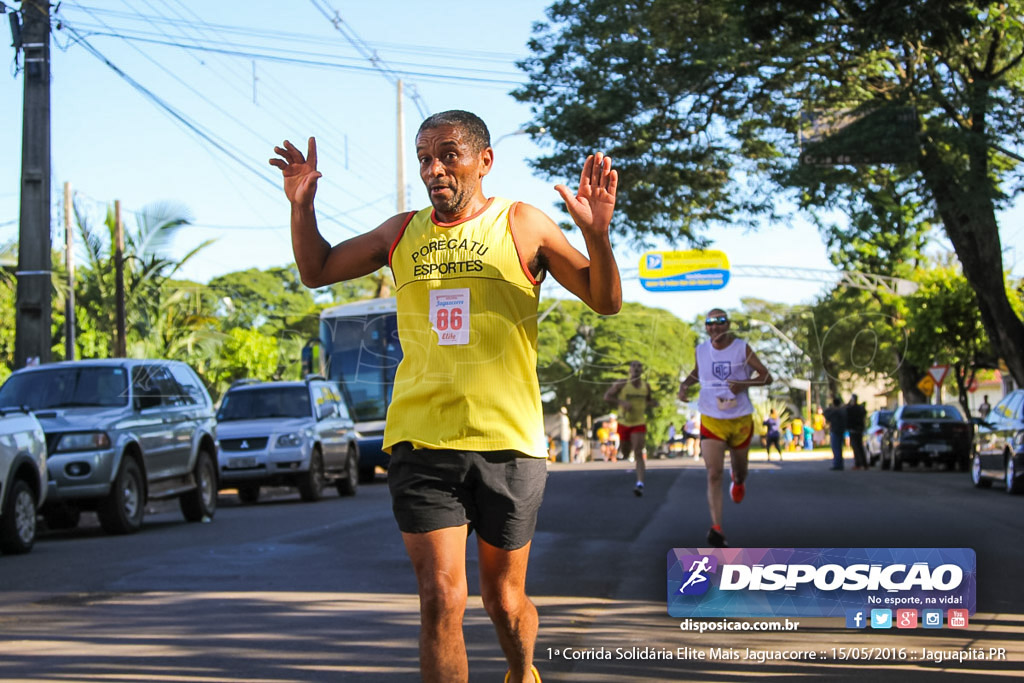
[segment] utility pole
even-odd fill
[[[51,340],[50,170],[50,77],[49,50],[50,32],[49,3],[45,0],[22,0],[21,47],[24,53],[24,82],[22,164],[16,306],[15,368],[50,362]]]
[[[397,208],[397,213],[404,213],[406,209],[405,206],[405,195],[404,132],[403,91],[403,84],[401,78],[397,82],[397,200],[396,204]]]
[[[71,217],[73,206],[71,195],[71,187],[69,182],[64,182],[65,256],[65,261],[67,273],[67,290],[65,314],[65,360],[76,360],[76,350],[75,287],[75,268],[73,252],[73,222]]]
[[[114,356],[120,358],[126,357],[126,320],[124,274],[124,231],[121,213],[121,205],[120,200],[115,200],[115,302],[116,328]]]

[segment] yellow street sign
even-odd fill
[[[925,376],[917,383],[917,387],[921,390],[924,395],[929,397],[933,394],[935,387],[935,381],[930,374]]]

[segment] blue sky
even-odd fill
[[[507,94],[523,77],[513,63],[526,56],[532,23],[543,20],[547,2],[523,0],[513,3],[456,1],[437,6],[394,0],[350,4],[335,0],[165,0],[64,0],[56,17],[63,21],[52,42],[52,187],[57,207],[63,183],[69,180],[81,206],[100,221],[104,205],[118,198],[128,213],[155,201],[171,200],[187,206],[194,221],[175,245],[180,255],[206,239],[217,240],[189,264],[184,274],[203,282],[218,274],[253,267],[284,265],[292,261],[287,225],[288,211],[276,170],[266,164],[274,145],[287,138],[303,147],[308,136],[317,136],[321,172],[318,203],[321,231],[332,243],[375,226],[396,211],[396,73],[404,80],[406,187],[410,209],[427,204],[416,172],[412,138],[424,111],[460,108],[477,112],[489,124],[496,151],[495,169],[485,182],[485,192],[528,201],[560,220],[553,183],[534,177],[525,161],[541,152],[526,136],[513,134],[529,121],[529,110]],[[796,219],[791,226],[765,226],[753,234],[738,229],[713,231],[714,247],[726,251],[732,264],[830,269],[824,248],[815,230]],[[648,293],[632,278],[623,282],[625,299],[666,308],[687,320],[713,306],[734,307],[744,295],[795,304],[811,300],[823,285],[782,279],[735,278],[721,291],[683,294]],[[10,68],[0,78],[0,144],[11,152],[0,166],[0,244],[17,238],[21,148],[22,76],[14,76],[13,47],[0,48]],[[1014,247],[1021,236],[1021,210],[1004,219],[1004,246]],[[614,244],[621,268],[636,268],[639,256],[624,240]],[[373,53],[393,70],[389,76],[374,68],[364,55]],[[59,214],[54,210],[53,241],[64,241]],[[133,86],[97,57],[97,53],[131,77]],[[343,33],[330,20],[340,16]]]

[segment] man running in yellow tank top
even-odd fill
[[[748,454],[754,426],[752,415],[754,411],[748,395],[748,387],[769,385],[772,381],[772,376],[749,346],[731,334],[729,318],[723,309],[713,309],[706,315],[705,324],[709,339],[697,346],[695,367],[680,384],[679,399],[686,402],[690,386],[700,383],[698,404],[701,415],[700,436],[701,451],[707,471],[707,496],[712,525],[707,534],[707,542],[714,547],[728,547],[722,528],[722,480],[725,452],[729,449],[731,468],[730,496],[735,503],[740,503],[745,495],[745,482],[748,470]]]
[[[614,382],[604,396],[604,400],[617,404],[619,410],[618,427],[621,451],[625,460],[629,459],[631,452],[634,454],[636,479],[634,494],[639,497],[643,495],[645,483],[645,469],[644,448],[646,437],[646,409],[657,403],[652,399],[650,386],[643,377],[643,364],[639,361],[632,361],[629,365],[629,378]]]
[[[315,140],[310,137],[306,156],[287,140],[269,163],[283,171],[285,192],[290,202],[292,245],[303,284],[314,288],[358,278],[390,265],[396,285],[399,336],[403,351],[385,429],[384,445],[391,455],[388,477],[394,513],[417,578],[421,610],[420,661],[422,681],[451,683],[468,680],[468,662],[462,627],[467,598],[466,541],[468,532],[477,531],[481,596],[510,668],[505,681],[523,683],[541,680],[532,660],[538,626],[537,610],[524,592],[530,545],[546,480],[546,447],[536,367],[537,311],[541,282],[547,272],[599,314],[614,314],[621,308],[621,285],[608,234],[618,181],[610,159],[598,152],[585,160],[577,193],[555,186],[586,244],[589,258],[573,247],[553,221],[533,206],[483,194],[482,181],[492,168],[494,156],[485,122],[467,111],[450,111],[433,115],[422,123],[415,140],[420,173],[432,205],[419,211],[395,215],[371,231],[332,246],[318,233],[314,208],[318,173]]]

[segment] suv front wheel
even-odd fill
[[[145,511],[145,491],[142,473],[136,460],[131,457],[124,457],[109,495],[98,506],[97,512],[101,526],[109,534],[126,534],[138,531],[142,524]]]
[[[36,495],[27,482],[22,479],[16,479],[11,486],[2,518],[0,522],[0,550],[7,554],[21,554],[29,552],[32,548],[36,537],[36,526],[37,500]]]
[[[339,496],[352,496],[356,494],[359,479],[358,456],[356,450],[350,446],[347,453],[344,474],[344,478],[339,480],[336,485]]]
[[[324,482],[324,470],[323,459],[319,448],[314,448],[311,455],[309,468],[298,485],[298,487],[301,499],[306,502],[313,502],[321,500]]]
[[[189,522],[198,522],[211,519],[215,515],[218,491],[217,474],[212,456],[204,449],[199,450],[193,472],[196,488],[180,497],[179,504],[184,517]]]

